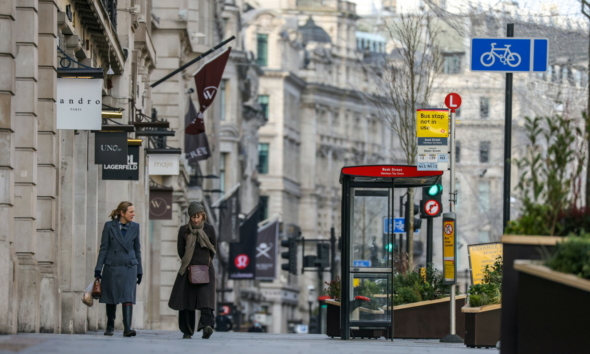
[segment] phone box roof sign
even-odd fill
[[[149,154],[148,157],[148,167],[149,175],[179,175],[179,155],[173,154]]]
[[[349,175],[369,177],[425,177],[442,175],[442,171],[418,171],[416,166],[407,166],[385,165],[370,165],[368,166],[354,166],[342,168],[342,174]]]

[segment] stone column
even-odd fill
[[[37,131],[38,127],[37,110],[38,80],[38,1],[34,0],[18,1],[16,12],[16,40],[17,44],[16,77],[16,107],[14,127],[15,133],[15,191],[14,227],[19,236],[15,238],[16,251],[20,262],[17,271],[19,273],[18,290],[18,332],[37,332],[39,328],[39,270],[36,255],[37,181]]]
[[[54,1],[39,0],[39,19],[38,74],[39,78],[38,93],[38,142],[39,146],[37,166],[37,221],[36,225],[37,245],[37,259],[41,276],[40,281],[40,326],[39,331],[43,333],[56,333],[59,323],[59,308],[56,259],[57,249],[57,238],[56,234],[57,222],[57,188],[59,157],[56,123],[55,103],[57,98],[56,87],[57,51],[56,47],[57,29],[57,6]]]
[[[7,0],[0,2],[0,50],[0,104],[0,149],[2,153],[0,157],[0,220],[4,220],[0,225],[0,283],[4,284],[0,289],[0,334],[17,333],[17,286],[18,274],[14,271],[18,264],[14,246],[14,229],[13,225],[14,211],[14,150],[15,108],[16,100],[15,96],[16,52],[16,0]]]

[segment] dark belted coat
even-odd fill
[[[182,276],[178,273],[171,292],[169,303],[169,307],[177,311],[186,310],[199,310],[203,308],[215,309],[216,290],[215,279],[215,270],[212,263],[213,258],[215,254],[206,248],[201,248],[197,242],[193,256],[189,265],[208,265],[211,257],[211,264],[209,268],[209,274],[210,282],[207,284],[193,284],[188,281],[188,269]],[[185,251],[187,236],[187,225],[182,225],[179,230],[177,246],[178,254],[181,259],[184,255]],[[210,241],[217,251],[217,241],[215,231],[212,225],[205,223],[203,230],[209,238]]]
[[[105,223],[102,236],[99,254],[95,270],[102,271],[102,293],[100,299],[100,303],[112,304],[127,303],[136,303],[136,292],[137,274],[143,274],[141,257],[140,234],[140,228],[138,223],[130,222],[125,236],[122,235],[119,226],[119,220],[117,219]]]

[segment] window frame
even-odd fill
[[[269,172],[269,156],[270,144],[268,143],[259,143],[258,146],[258,161],[257,170],[259,174],[268,174]],[[260,149],[264,146],[266,146],[266,149]],[[261,159],[261,155],[265,157],[265,159]],[[262,162],[260,161],[263,160]]]
[[[257,33],[257,56],[256,61],[259,66],[267,66],[268,64],[268,34]]]
[[[490,163],[490,159],[491,141],[480,141],[479,154],[479,162],[482,163]]]

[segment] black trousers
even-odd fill
[[[192,335],[194,334],[196,314],[196,310],[180,310],[179,313],[179,328],[183,334]],[[214,327],[215,323],[215,317],[214,319],[213,309],[208,308],[200,309],[201,313],[200,319],[197,331],[199,331],[207,326]]]

